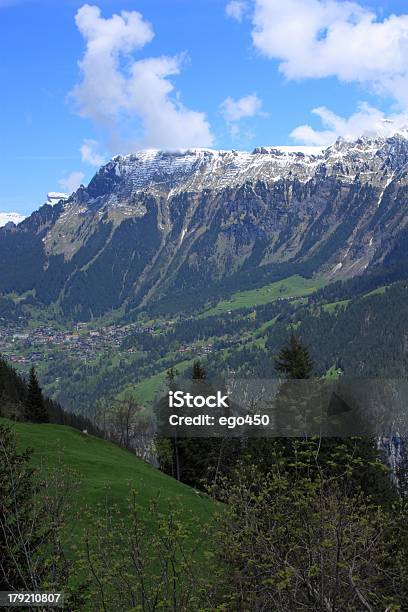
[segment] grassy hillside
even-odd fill
[[[0,424],[8,424],[16,431],[18,443],[22,448],[29,447],[33,449],[33,464],[43,469],[74,470],[78,475],[78,485],[71,496],[74,511],[78,511],[79,524],[84,521],[82,510],[85,506],[93,508],[99,503],[110,505],[116,504],[125,510],[127,504],[126,500],[131,490],[137,490],[141,506],[147,508],[149,501],[157,498],[159,508],[164,511],[172,504],[187,515],[192,514],[204,522],[215,508],[210,499],[199,495],[193,490],[162,473],[125,450],[111,443],[82,433],[69,427],[45,424],[38,425],[26,423],[15,423],[0,418]]]
[[[140,381],[141,382],[135,384],[126,386],[121,392],[117,394],[117,399],[122,400],[130,396],[136,401],[147,405],[151,404],[165,381],[168,369],[166,369]],[[181,374],[185,372],[192,364],[194,360],[185,360],[181,362],[178,362],[176,367],[178,372]]]
[[[294,275],[286,279],[272,283],[260,288],[247,291],[236,292],[230,299],[221,301],[216,306],[211,309],[206,311],[203,316],[212,316],[239,309],[248,308],[269,303],[279,299],[284,299],[308,295],[321,288],[327,283],[322,279],[310,279],[304,278],[298,275]]]

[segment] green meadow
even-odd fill
[[[204,317],[213,316],[230,311],[254,307],[272,302],[281,299],[285,299],[309,295],[321,288],[327,283],[324,279],[313,278],[313,279],[304,278],[298,275],[294,275],[283,280],[266,285],[260,288],[251,290],[238,292],[232,295],[230,299],[220,301],[217,305],[206,311],[200,316]]]

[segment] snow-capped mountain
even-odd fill
[[[47,201],[45,202],[49,205],[53,206],[62,200],[64,201],[68,199],[69,195],[65,193],[57,192],[48,192],[47,197]]]
[[[357,175],[369,182],[379,179],[372,174],[380,172],[385,160],[389,159],[390,165],[399,166],[407,161],[407,138],[397,133],[393,138],[362,138],[354,142],[339,139],[332,147],[258,147],[250,153],[239,151],[217,151],[209,149],[194,149],[171,152],[149,150],[126,156],[118,156],[101,169],[101,173],[109,175],[113,172],[119,178],[126,179],[128,191],[133,192],[142,189],[156,189],[174,194],[179,191],[213,189],[219,190],[228,187],[236,187],[250,181],[260,181],[273,182],[289,178],[305,182],[309,180],[323,169],[327,175],[341,175],[352,181]]]
[[[17,225],[23,221],[26,217],[26,216],[13,212],[10,213],[0,212],[0,227],[3,227],[10,223]],[[59,201],[66,201],[69,197],[69,195],[64,193],[58,192],[48,192],[46,202],[46,204],[52,206],[56,205]]]
[[[9,223],[13,223],[13,224],[17,225],[25,219],[26,217],[18,213],[13,212],[9,213],[4,212],[0,212],[0,227],[3,227]]]
[[[404,265],[408,251],[408,139],[403,133],[387,138],[362,138],[350,143],[340,139],[329,148],[258,147],[252,153],[203,149],[168,152],[150,150],[114,158],[99,170],[88,186],[35,213],[14,232],[0,237],[0,291],[23,291],[36,287],[36,295],[48,302],[58,299],[65,312],[79,318],[93,316],[124,304],[139,305],[168,296],[228,282],[245,289],[245,275],[261,273],[265,277],[286,273],[322,274],[331,279],[348,278],[386,266]],[[26,274],[29,244],[31,275]]]

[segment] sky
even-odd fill
[[[330,145],[338,136],[349,139],[372,133],[388,135],[408,124],[408,8],[406,0],[373,1],[323,0],[102,0],[87,3],[75,0],[0,0],[0,212],[30,213],[45,201],[47,191],[73,192],[81,183],[87,184],[97,169],[114,155],[130,153],[143,148],[175,149],[197,147],[250,150],[257,146],[280,145]]]

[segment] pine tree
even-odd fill
[[[173,436],[170,440],[172,456],[172,467],[173,477],[180,481],[180,468],[179,445],[177,433],[176,429]],[[178,374],[177,368],[171,367],[166,374],[166,380],[169,391],[176,392],[176,381]]]
[[[207,377],[206,372],[204,368],[201,364],[200,361],[196,360],[198,361],[194,361],[192,368],[192,380],[194,381],[198,380],[203,381],[201,380],[206,380]]]
[[[28,421],[39,423],[50,422],[41,388],[37,377],[34,366],[30,370],[27,394],[25,402],[25,416]]]
[[[60,475],[55,482],[40,479],[37,472],[31,465],[31,450],[20,451],[17,446],[15,435],[10,428],[0,425],[0,591],[18,590],[23,591],[39,591],[43,586],[51,590],[56,587],[62,590],[67,581],[69,565],[62,552],[60,539],[64,522],[64,510],[67,492]]]
[[[310,356],[308,348],[302,344],[300,340],[292,332],[288,345],[281,349],[275,362],[275,366],[277,370],[285,375],[287,379],[295,380],[298,379],[310,379],[313,371],[313,363]]]
[[[155,444],[156,452],[160,467],[163,472],[180,481],[180,470],[179,443],[176,428],[172,436],[163,435],[163,430],[168,430],[169,417],[173,411],[169,405],[169,401],[168,392],[175,392],[177,389],[176,381],[178,374],[177,368],[171,367],[166,373],[166,381],[167,391],[156,404],[155,408],[155,412],[158,430],[155,436]]]
[[[281,349],[275,361],[275,368],[285,376],[285,381],[281,386],[276,401],[276,420],[277,434],[286,438],[306,434],[309,413],[311,406],[313,410],[313,394],[314,386],[307,383],[295,382],[311,379],[313,370],[313,363],[310,357],[308,348],[292,333],[286,346]],[[287,452],[291,446],[286,440],[284,444]]]

